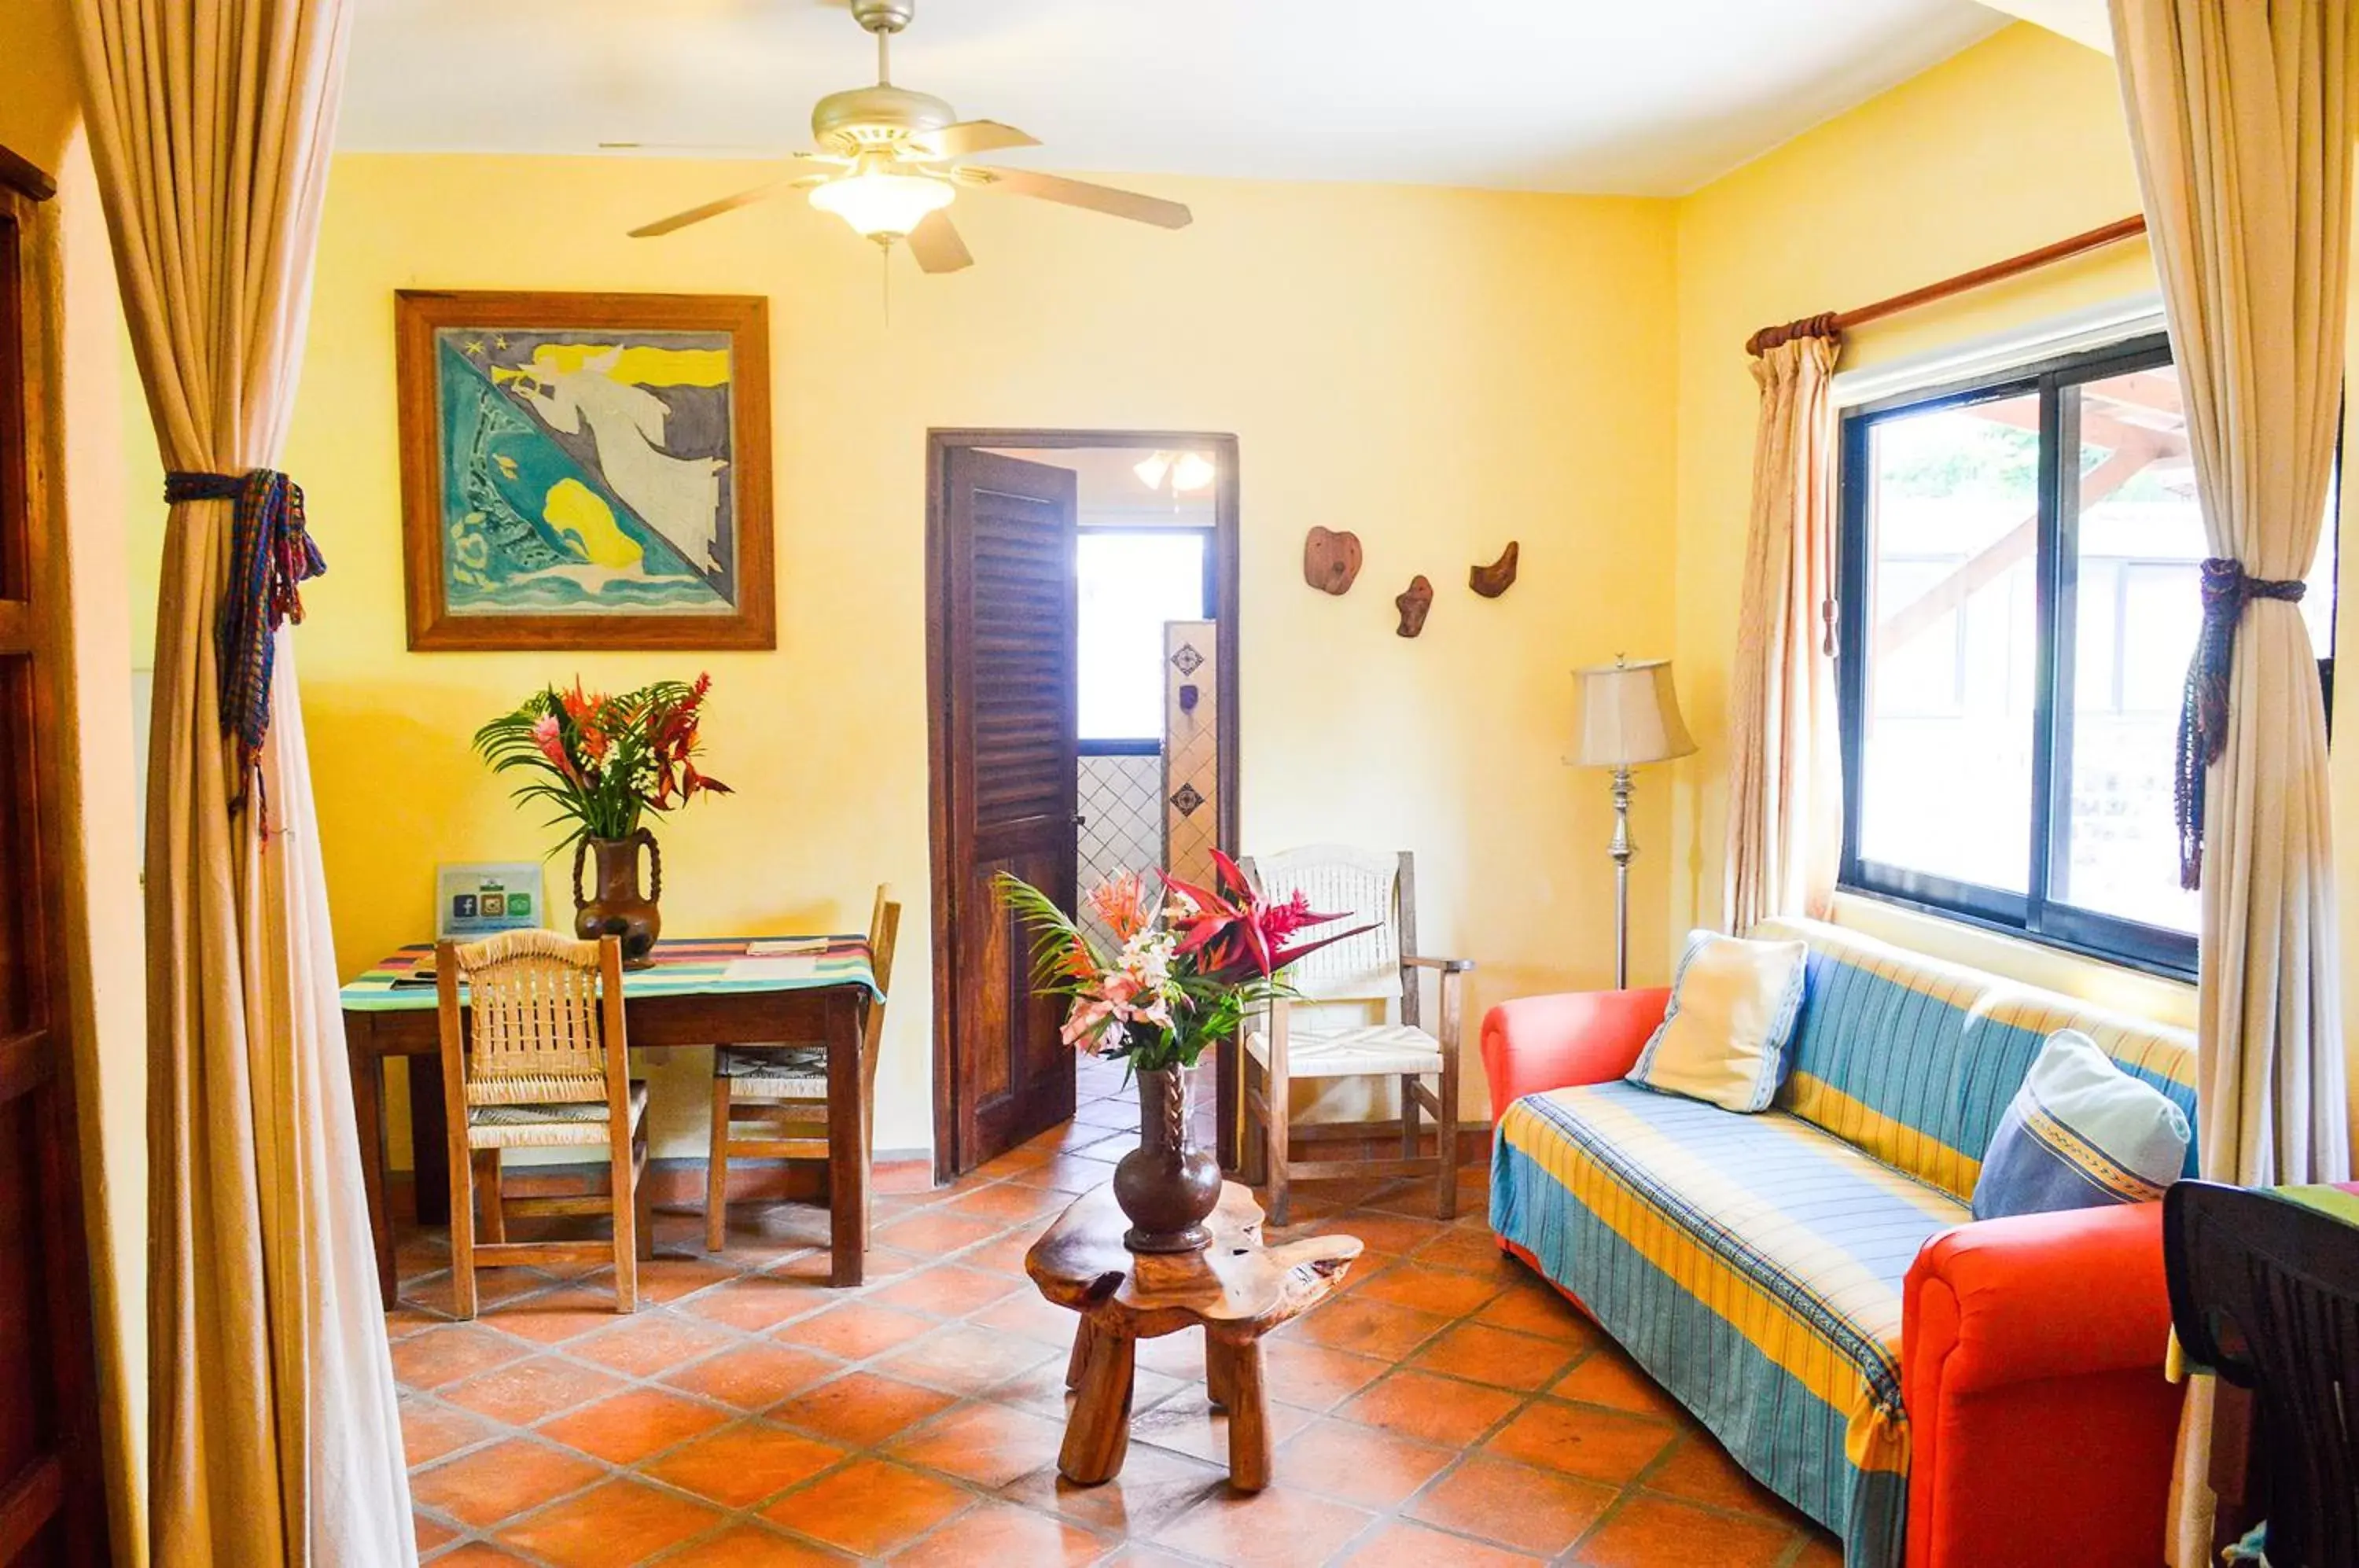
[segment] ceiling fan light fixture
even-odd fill
[[[812,188],[809,198],[813,206],[839,216],[863,236],[886,244],[904,237],[930,213],[951,204],[956,192],[947,183],[920,175],[891,172],[864,159],[864,166],[851,175]]]
[[[1173,464],[1172,453],[1158,451],[1151,453],[1134,466],[1134,473],[1148,489],[1159,491]]]
[[[1172,464],[1171,482],[1175,493],[1190,493],[1203,488],[1212,483],[1216,474],[1215,466],[1210,458],[1201,452],[1187,452],[1179,454]]]

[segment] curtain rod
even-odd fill
[[[1849,329],[1984,286],[2007,279],[2051,264],[2143,234],[2147,229],[2146,218],[2139,213],[2041,247],[1844,312],[1832,312],[1756,331],[1746,342],[1746,353],[1757,356],[1784,343],[1807,336],[1835,336]]]

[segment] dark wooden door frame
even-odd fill
[[[952,450],[980,448],[1022,450],[1127,448],[1210,451],[1216,460],[1213,537],[1219,764],[1219,838],[1223,848],[1234,855],[1240,838],[1238,815],[1240,494],[1237,440],[1234,434],[1158,430],[1003,429],[929,429],[927,437],[926,605],[932,930],[934,1173],[938,1182],[951,1179],[958,1159],[957,991],[944,960],[954,927],[955,868],[950,866],[948,664],[950,650],[946,644],[948,456]]]

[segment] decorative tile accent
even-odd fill
[[[1204,799],[1191,784],[1184,783],[1171,795],[1169,803],[1184,817],[1190,816],[1204,803]]]
[[[1191,644],[1183,642],[1169,657],[1169,663],[1184,677],[1192,676],[1207,660]]]
[[[1211,852],[1217,845],[1220,824],[1218,738],[1219,735],[1218,662],[1215,622],[1206,620],[1167,624],[1166,738],[1160,791],[1164,864],[1173,876],[1201,884],[1209,883],[1212,871]],[[1181,704],[1181,687],[1192,687],[1196,694],[1191,705]]]

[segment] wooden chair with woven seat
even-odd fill
[[[720,1251],[725,1246],[728,1162],[733,1157],[787,1160],[829,1159],[828,1047],[819,1044],[789,1044],[774,1046],[715,1048],[706,1214],[706,1250]],[[879,885],[874,899],[868,941],[878,995],[868,1001],[862,1033],[860,1069],[864,1135],[864,1160],[873,1160],[875,1081],[901,906],[892,899],[889,885]],[[860,1215],[860,1243],[864,1249],[869,1242],[870,1214]]]
[[[647,1086],[628,1077],[619,939],[578,941],[542,930],[506,931],[473,944],[439,943],[436,966],[449,1142],[454,1311],[463,1320],[476,1316],[478,1267],[614,1261],[618,1312],[637,1310],[637,1260],[653,1254],[644,1176]],[[603,1194],[507,1199],[502,1192],[502,1158],[510,1148],[603,1149],[609,1155],[610,1191]],[[573,1215],[612,1214],[612,1240],[511,1242],[506,1230],[508,1216]],[[483,1194],[482,1240],[476,1236],[478,1191]],[[463,1018],[460,988],[468,989]]]
[[[1266,1029],[1249,1031],[1242,1062],[1245,1154],[1268,1185],[1270,1223],[1288,1224],[1292,1181],[1434,1174],[1439,1218],[1455,1218],[1462,978],[1473,962],[1424,955],[1417,951],[1414,859],[1410,852],[1378,853],[1324,844],[1242,861],[1241,868],[1265,898],[1279,902],[1301,892],[1314,910],[1344,916],[1331,930],[1372,926],[1298,960],[1285,976],[1300,1000],[1273,1002]],[[1291,1158],[1290,1091],[1295,1080],[1377,1076],[1397,1078],[1400,1098],[1399,1154],[1396,1159],[1300,1161]],[[1310,1023],[1294,1017],[1298,1007],[1340,1005],[1377,1015],[1361,1023]],[[1419,976],[1426,970],[1438,974],[1440,1018],[1431,1031],[1422,1022]],[[1421,1112],[1434,1116],[1435,1154],[1422,1155]]]

